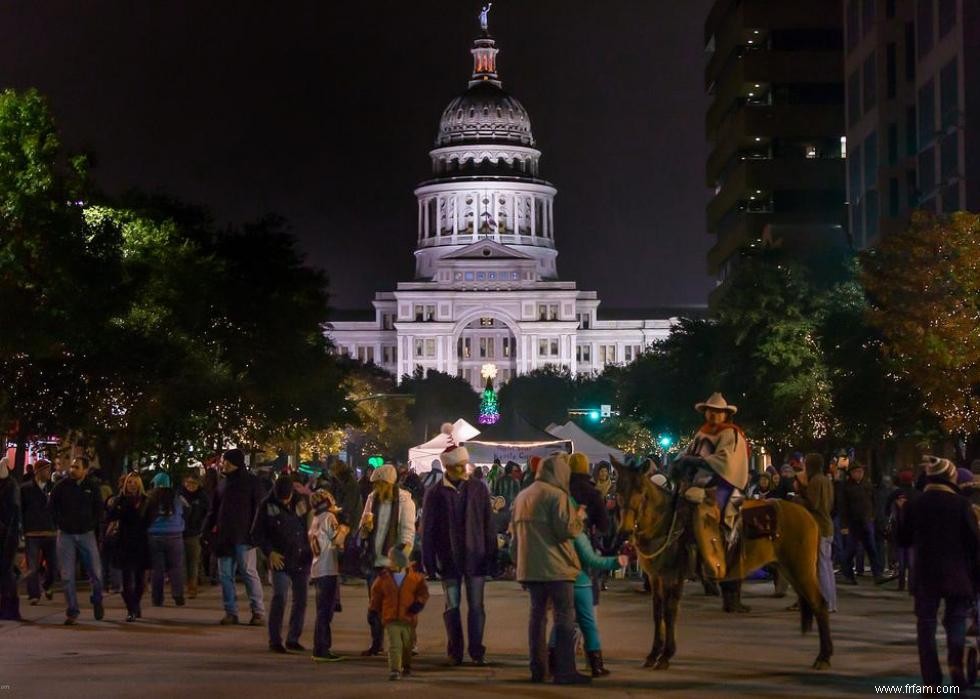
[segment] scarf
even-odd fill
[[[595,486],[604,499],[607,497],[612,484],[612,480],[608,478],[604,481],[596,481]]]

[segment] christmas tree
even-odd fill
[[[493,387],[493,379],[496,374],[496,366],[492,364],[485,364],[481,370],[481,374],[486,380],[485,388],[482,394],[480,408],[480,414],[478,420],[479,424],[490,425],[497,423],[500,418],[498,400]]]

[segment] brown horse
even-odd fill
[[[644,473],[629,468],[612,460],[618,475],[617,496],[621,512],[621,531],[630,534],[642,569],[650,577],[653,601],[654,642],[643,666],[666,670],[676,650],[675,629],[679,604],[690,560],[692,508],[676,496],[655,486]],[[817,561],[819,538],[817,523],[804,507],[785,501],[773,501],[777,509],[776,530],[772,538],[740,538],[740,552],[727,572],[726,580],[738,580],[769,563],[776,562],[798,595],[803,633],[809,631],[816,618],[820,641],[820,652],[813,664],[814,669],[828,669],[833,650],[826,602],[821,594],[817,577]]]

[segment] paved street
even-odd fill
[[[183,608],[146,606],[143,621],[126,625],[119,595],[108,596],[106,621],[93,622],[90,609],[84,608],[80,627],[63,627],[61,599],[22,609],[29,623],[0,625],[0,686],[10,685],[0,696],[80,697],[265,696],[303,696],[360,697],[396,694],[433,697],[484,696],[562,697],[564,689],[526,683],[526,598],[515,583],[499,582],[488,586],[488,641],[492,668],[444,667],[440,587],[432,586],[433,597],[420,620],[420,649],[413,677],[400,683],[388,682],[383,658],[359,659],[326,665],[313,664],[307,655],[279,656],[267,652],[265,629],[216,625],[221,613],[217,588],[205,587],[204,594]],[[817,650],[817,635],[800,636],[798,614],[784,611],[791,599],[772,599],[770,584],[747,584],[744,600],[754,607],[751,615],[738,618],[721,614],[719,599],[703,597],[698,586],[690,584],[682,608],[678,655],[667,673],[639,668],[651,641],[648,598],[634,591],[635,582],[614,581],[600,608],[600,623],[610,677],[598,681],[582,695],[634,696],[656,691],[660,695],[821,696],[874,694],[874,684],[917,683],[913,619],[910,600],[897,592],[877,589],[865,578],[859,588],[842,588],[840,613],[832,616],[835,646],[832,671],[819,673],[808,670]],[[365,597],[361,586],[344,586],[344,611],[334,618],[335,651],[354,656],[366,646]],[[311,645],[312,608],[303,642]]]

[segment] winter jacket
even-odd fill
[[[574,547],[581,563],[582,567],[575,580],[574,586],[590,588],[594,585],[590,572],[611,571],[619,568],[618,556],[603,557],[597,553],[587,535],[583,532],[574,538]]]
[[[337,518],[342,522],[353,528],[359,523],[361,519],[364,501],[361,496],[361,488],[348,469],[348,470],[336,476],[333,482],[333,494],[337,504],[342,509]]]
[[[5,566],[9,566],[15,555],[18,547],[20,534],[21,511],[20,488],[16,480],[9,476],[4,479],[0,479],[0,562]]]
[[[506,503],[505,507],[509,508],[522,488],[522,483],[520,479],[514,479],[508,470],[504,475],[497,479],[493,488],[493,494],[504,498]]]
[[[79,482],[69,476],[57,483],[52,490],[50,501],[51,514],[57,529],[68,534],[82,534],[96,531],[104,516],[104,504],[98,483],[86,478]]]
[[[180,495],[170,488],[155,488],[148,493],[146,507],[147,533],[152,536],[171,536],[183,534],[184,529],[184,516],[186,508],[186,503]]]
[[[592,479],[588,474],[578,473],[572,473],[570,477],[569,492],[576,502],[581,505],[585,505],[587,516],[586,526],[590,528],[594,527],[597,531],[602,532],[607,531],[609,524],[609,519],[605,504],[605,500],[596,488]]]
[[[496,536],[492,515],[489,492],[482,482],[470,479],[454,484],[446,477],[442,483],[436,484],[426,492],[422,513],[422,555],[425,572],[446,579],[459,579],[464,576],[486,577],[493,574],[496,555]]]
[[[56,529],[49,505],[49,500],[53,485],[50,481],[40,485],[33,479],[21,485],[21,501],[24,536],[43,536],[56,534]]]
[[[183,488],[179,491],[187,505],[184,514],[185,524],[183,534],[185,538],[193,537],[201,535],[203,530],[205,519],[207,515],[209,504],[207,495],[201,487],[193,493]]]
[[[258,508],[251,531],[251,539],[254,545],[262,549],[267,557],[273,550],[284,556],[284,571],[289,572],[309,572],[313,557],[312,550],[308,539],[305,517],[297,513],[297,506],[300,502],[296,494],[289,505],[283,504],[272,492],[264,499]]]
[[[266,492],[257,477],[243,468],[239,468],[220,480],[212,496],[204,530],[209,537],[215,554],[220,557],[234,556],[234,547],[240,545],[250,545],[250,531],[260,504],[266,496]]]
[[[375,495],[373,491],[367,498],[358,527],[358,532],[363,530],[366,514],[370,512],[374,515],[373,529],[367,536],[370,541],[370,549],[374,557],[373,563],[375,567],[386,567],[388,563],[388,551],[391,546],[401,545],[408,554],[414,548],[416,531],[416,509],[410,494],[396,487],[397,507],[397,521],[392,523],[391,514],[394,501],[387,503],[379,502],[375,505]]]
[[[149,567],[149,559],[147,533],[147,523],[145,515],[146,496],[142,495],[136,497],[120,495],[110,499],[107,510],[107,520],[118,522],[118,534],[114,543],[112,555],[113,564],[117,567],[126,568],[144,569]]]
[[[409,623],[413,626],[417,623],[417,616],[428,600],[429,595],[424,576],[410,566],[406,570],[406,575],[400,587],[396,582],[390,570],[384,569],[375,580],[370,591],[370,610],[380,615],[384,625],[397,621]]]
[[[859,482],[849,478],[844,484],[841,490],[841,500],[838,511],[842,528],[857,527],[874,521],[873,492],[870,482],[866,478]]]
[[[512,510],[512,523],[511,556],[517,567],[517,581],[525,582],[574,581],[582,569],[572,541],[583,531],[583,524],[572,505],[569,490],[570,469],[566,459],[560,456],[545,459],[540,466],[535,481],[516,497]]]
[[[320,553],[312,558],[311,571],[311,578],[316,578],[328,576],[335,576],[339,574],[338,556],[339,552],[334,540],[338,532],[338,521],[334,514],[328,511],[324,511],[315,516],[308,532],[309,539],[317,541]]]
[[[973,598],[978,580],[978,525],[969,502],[951,485],[929,484],[921,495],[903,506],[906,511],[899,524],[898,539],[899,546],[914,546],[912,592],[917,596],[968,597]]]
[[[820,536],[825,537],[833,536],[834,530],[831,514],[834,492],[832,483],[826,475],[820,474],[814,474],[808,481],[801,495],[802,504],[807,508],[818,524]]]

